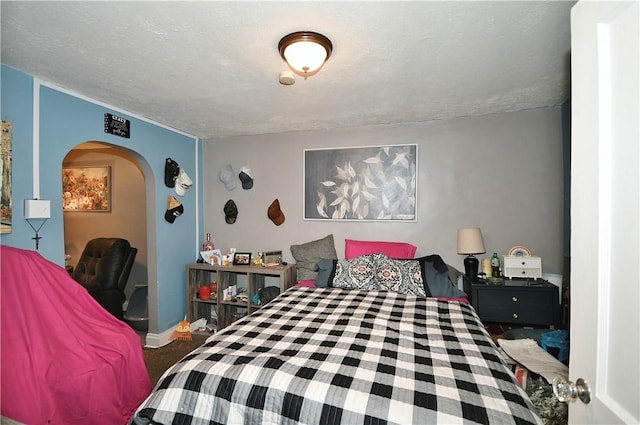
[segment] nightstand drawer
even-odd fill
[[[538,278],[542,277],[542,272],[541,257],[523,257],[503,256],[503,275],[510,278],[516,277],[517,278]]]
[[[472,304],[483,322],[539,326],[559,326],[559,307],[557,286],[507,286],[473,285]]]

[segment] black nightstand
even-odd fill
[[[505,324],[519,326],[547,327],[552,326],[557,329],[561,328],[561,307],[559,303],[559,291],[558,287],[543,279],[505,279],[503,284],[489,284],[464,278],[464,290],[469,296],[472,304],[483,323]]]

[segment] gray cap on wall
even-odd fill
[[[225,186],[228,191],[234,190],[236,186],[235,181],[235,175],[232,168],[230,164],[226,164],[219,172],[219,177],[220,181],[224,183]]]

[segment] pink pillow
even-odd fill
[[[413,259],[416,251],[417,247],[409,243],[397,242],[371,241],[362,241],[345,239],[345,259],[352,259],[363,255],[379,253],[384,254],[393,259]]]
[[[315,280],[306,280],[304,281],[300,281],[295,284],[296,287],[316,287]]]

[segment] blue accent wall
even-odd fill
[[[62,190],[61,177],[63,159],[74,146],[87,141],[105,142],[131,150],[145,172],[147,191],[148,226],[149,256],[154,256],[155,271],[149,270],[149,278],[157,276],[157,305],[149,305],[150,310],[156,309],[157,325],[150,323],[150,332],[161,332],[173,326],[184,317],[186,308],[185,293],[185,264],[197,259],[198,233],[202,219],[196,208],[202,204],[201,179],[195,172],[201,168],[201,143],[195,138],[57,90],[43,85],[37,85],[40,89],[39,105],[33,105],[33,78],[2,65],[2,119],[13,122],[13,232],[2,236],[2,244],[34,250],[33,231],[24,218],[22,204],[24,199],[33,199],[33,148],[32,119],[34,111],[39,111],[39,153],[40,199],[51,200],[51,217],[41,228],[40,254],[59,265],[64,265],[64,226],[61,197]],[[176,196],[184,206],[184,213],[171,224],[164,219],[168,196],[176,192],[164,185],[164,164],[167,157],[175,159],[195,183],[183,197]],[[104,133],[104,113],[111,113],[131,121],[131,138],[127,139]],[[33,224],[38,225],[39,221],[34,219]]]

